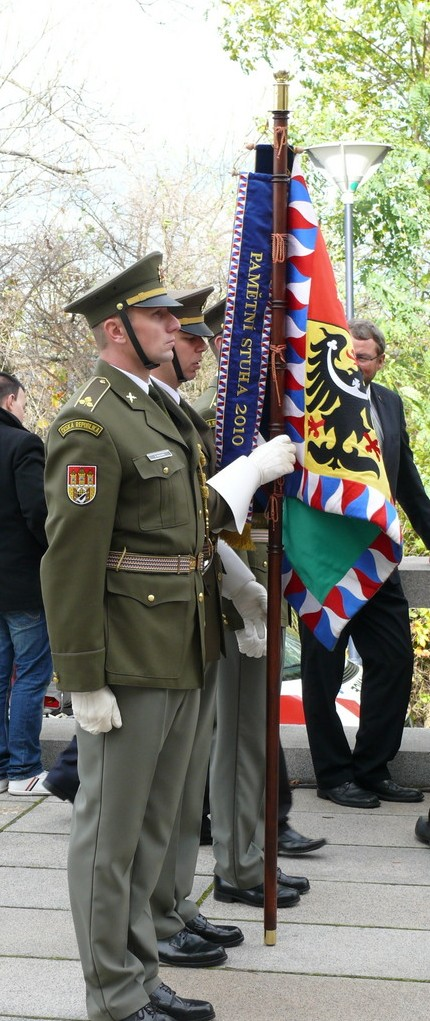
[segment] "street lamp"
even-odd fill
[[[344,206],[345,270],[346,302],[346,313],[348,320],[354,316],[353,284],[353,214],[352,209],[355,193],[359,186],[370,178],[380,165],[393,146],[387,144],[364,142],[341,142],[316,145],[305,149],[314,165],[336,184],[342,194]]]

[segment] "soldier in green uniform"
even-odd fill
[[[240,606],[246,587],[247,611],[263,628],[266,616],[266,593],[264,587],[257,585],[251,572],[243,569],[241,561],[233,550],[220,540],[221,560],[217,553],[204,577],[206,620],[206,662],[204,688],[201,694],[198,722],[179,811],[166,859],[151,901],[152,914],[158,937],[159,959],[168,965],[194,967],[218,965],[225,962],[227,956],[224,948],[240,945],[244,936],[238,926],[214,925],[205,918],[190,895],[193,884],[200,840],[201,811],[214,722],[218,661],[224,649],[220,591],[220,581],[234,587],[236,603]],[[181,383],[195,378],[200,367],[203,354],[212,335],[204,319],[204,305],[214,288],[209,287],[189,292],[173,292],[173,296],[184,306],[176,312],[181,328],[176,337],[173,361],[160,366],[151,373],[164,391],[186,411],[200,435],[211,473],[215,473],[215,452],[211,429],[179,393]]]
[[[66,403],[50,430],[47,446],[46,484],[48,549],[42,561],[42,587],[53,659],[60,689],[70,691],[77,728],[80,785],[74,804],[68,864],[71,906],[86,985],[88,1014],[91,1021],[185,1021],[208,1021],[215,1016],[211,1003],[180,998],[159,980],[157,947],[150,902],[173,828],[195,732],[205,660],[203,567],[209,554],[209,516],[214,530],[244,521],[246,502],[255,487],[292,469],[295,451],[290,441],[267,444],[263,451],[243,459],[241,492],[235,496],[231,473],[206,485],[200,440],[189,418],[178,408],[166,411],[158,391],[148,386],[151,367],[172,359],[177,320],[162,278],[160,253],[156,251],[66,306],[68,311],[82,313],[93,330],[100,354],[93,377]]]
[[[265,787],[266,736],[264,724],[266,709],[266,669],[265,644],[244,622],[231,600],[226,598],[223,602],[225,629],[226,657],[219,663],[217,698],[217,725],[211,754],[210,781],[211,827],[215,860],[215,899],[231,901],[236,900],[258,906],[263,904],[264,791]],[[324,838],[308,838],[294,831],[288,822],[288,813],[291,808],[291,794],[283,751],[280,747],[280,782],[278,853],[290,856],[315,850],[325,844]],[[252,548],[239,553],[257,580],[267,589],[267,523],[263,515],[254,514],[251,534]],[[298,895],[309,888],[305,877],[284,876],[282,872],[278,878],[289,882],[289,889],[280,883],[278,887],[278,906],[291,906],[298,902]],[[216,421],[217,381],[216,376],[206,391],[193,406],[214,430]],[[221,338],[225,308],[225,298],[206,311],[205,320],[215,335],[211,345],[217,358],[217,345]],[[283,605],[283,623],[286,623],[286,604]]]

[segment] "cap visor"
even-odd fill
[[[146,300],[136,302],[129,306],[130,308],[143,307],[170,307],[183,308],[182,304],[165,293],[164,295],[155,296]]]
[[[212,331],[207,327],[205,323],[201,323],[199,324],[181,324],[180,332],[204,338],[209,338],[213,337]]]

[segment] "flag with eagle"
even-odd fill
[[[296,445],[297,457],[295,473],[286,477],[283,522],[283,593],[305,623],[328,649],[333,648],[344,626],[385,581],[402,558],[400,523],[390,492],[378,440],[371,421],[369,401],[355,358],[343,307],[338,299],[333,271],[301,171],[300,162],[296,156],[290,181],[288,211],[287,307],[285,397],[284,405],[286,430]]]

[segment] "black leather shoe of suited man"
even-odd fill
[[[430,845],[430,811],[428,817],[420,816],[417,821],[415,828],[415,834],[418,839],[423,843]]]
[[[278,834],[278,854],[281,856],[294,856],[299,855],[316,850],[322,847],[326,844],[326,838],[320,838],[314,839],[303,836],[297,832],[286,822],[279,827]]]
[[[215,945],[185,928],[170,938],[158,941],[158,953],[160,962],[170,966],[183,967],[214,967],[225,963],[227,955],[223,947],[219,945]]]
[[[329,789],[321,788],[317,788],[317,796],[330,801],[343,807],[348,807],[368,809],[375,808],[380,806],[379,798],[374,794],[359,787],[353,781],[348,781],[340,785]]]
[[[292,876],[286,875],[278,866],[277,871],[277,880],[279,885],[296,890],[299,894],[303,894],[309,891],[310,887],[309,881],[306,877],[298,876]]]
[[[210,922],[200,913],[186,923],[186,929],[190,932],[213,944],[225,947],[232,947],[240,945],[244,940],[244,936],[242,931],[238,926],[222,925],[215,925]]]
[[[156,1010],[162,1010],[163,1014],[178,1021],[211,1021],[215,1016],[214,1008],[210,1002],[201,1000],[184,998],[180,997],[169,987],[162,982],[150,995],[150,999],[152,1004]]]
[[[368,784],[366,788],[376,795],[380,800],[396,802],[416,803],[420,802],[424,799],[424,795],[421,790],[413,788],[403,787],[397,784],[390,778]]]
[[[214,900],[230,903],[237,902],[259,907],[264,907],[264,888],[262,884],[246,889],[238,888],[228,883],[216,875],[214,878]],[[278,908],[291,907],[300,902],[300,895],[296,889],[281,885],[278,882],[277,889],[277,904]]]

